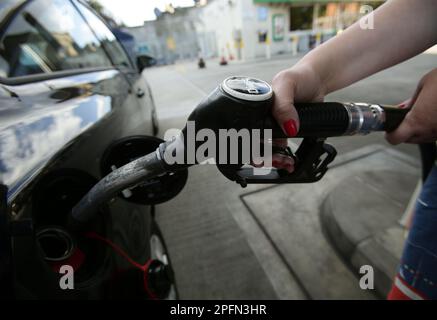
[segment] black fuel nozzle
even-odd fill
[[[220,139],[225,131],[233,130],[239,132],[247,129],[251,134],[258,129],[260,140],[280,138],[287,138],[284,132],[272,116],[273,90],[268,83],[254,78],[234,76],[226,79],[205,99],[198,105],[188,118],[187,124],[180,135],[172,140],[161,145],[159,151],[169,170],[177,170],[178,166],[184,167],[199,163],[197,156],[198,151],[206,141],[197,139],[197,134],[209,129],[215,136],[216,153],[212,156],[220,171],[228,178],[244,186],[251,183],[307,183],[319,181],[326,172],[329,164],[333,161],[336,155],[336,149],[325,142],[326,138],[370,133],[374,131],[392,131],[400,124],[409,110],[393,108],[374,104],[325,102],[319,103],[296,103],[295,106],[299,116],[300,128],[296,137],[305,138],[295,153],[291,154],[288,148],[286,152],[295,158],[295,171],[291,174],[283,170],[269,169],[269,173],[256,174],[253,167],[247,166],[252,161],[244,161],[243,151],[246,147],[240,140],[237,147],[226,146]],[[179,155],[179,161],[175,161],[176,155]]]

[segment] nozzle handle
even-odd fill
[[[350,122],[350,118],[346,108],[342,103],[332,102],[328,102],[324,103],[299,103],[295,105],[300,121],[300,129],[298,135],[300,137],[326,137],[341,136],[345,134],[348,128]]]
[[[368,134],[375,131],[385,131],[390,132],[395,130],[401,123],[410,109],[400,109],[393,107],[361,103],[320,102],[322,103],[296,103],[295,106],[299,117],[300,125],[299,131],[296,137],[317,137],[322,138],[361,134]],[[286,137],[282,129],[270,114],[265,120],[264,129],[272,129],[274,138],[284,138]]]

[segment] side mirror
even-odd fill
[[[137,67],[140,73],[146,68],[156,65],[156,59],[155,59],[152,57],[145,55],[139,55],[141,56],[137,56]]]
[[[144,182],[136,187],[124,190],[119,196],[125,200],[134,203],[144,205],[154,205],[168,201],[177,196],[182,190],[187,182],[188,174],[188,169],[173,173],[169,173]],[[145,136],[130,136],[112,143],[106,150],[102,158],[101,166],[102,176],[105,176],[115,169],[120,167],[138,158],[156,150],[163,140],[155,137]]]

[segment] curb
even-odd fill
[[[363,193],[366,197],[360,195],[354,198],[348,197],[350,190],[365,190],[368,186],[366,181],[358,182],[368,175],[365,171],[361,174],[344,179],[327,195],[320,207],[320,219],[323,231],[334,249],[359,279],[359,268],[364,265],[372,265],[374,272],[374,285],[376,293],[382,298],[386,297],[391,287],[401,255],[405,231],[399,224],[403,211],[400,207],[400,202],[407,204],[409,199],[404,195],[397,200],[390,201],[381,190],[394,191],[399,185],[399,181],[392,179],[396,172],[383,171],[378,174],[384,178],[384,186],[379,190],[370,191]],[[403,180],[403,186],[407,185],[408,190],[416,180],[414,176],[404,175]],[[354,214],[362,214],[368,212],[368,217],[374,220],[366,224],[365,217],[358,217]],[[381,212],[377,212],[379,206],[369,207],[369,202],[377,204],[384,202],[385,206],[381,208]],[[384,220],[379,226],[375,218],[379,214],[385,214]],[[346,204],[337,204],[344,196]]]

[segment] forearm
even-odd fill
[[[312,51],[299,62],[295,67],[311,68],[320,79],[325,94],[329,93],[347,86],[370,75],[406,60],[422,52],[437,42],[437,0],[422,0],[418,1],[404,0],[391,0],[374,12],[374,29],[361,29],[358,22],[339,35]]]

